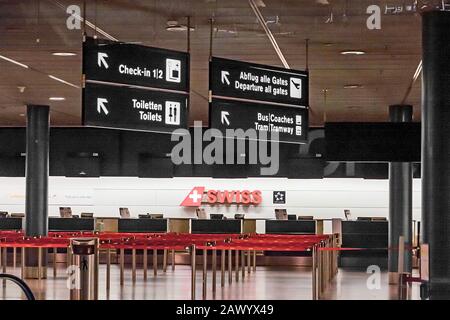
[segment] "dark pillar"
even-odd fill
[[[450,299],[450,88],[450,12],[436,11],[423,13],[423,33],[422,37],[423,45],[422,126],[422,220],[423,224],[422,243],[429,245],[429,293],[431,299]]]
[[[399,254],[398,250],[399,244],[399,237],[403,235],[405,247],[403,272],[412,272],[412,256],[411,252],[412,240],[412,183],[413,177],[412,168],[412,164],[407,162],[391,162],[389,165],[389,247],[388,260],[389,284],[398,284],[398,262]],[[413,107],[409,105],[393,105],[389,107],[390,122],[411,122],[413,115]]]
[[[26,236],[44,236],[48,234],[48,193],[49,151],[49,106],[27,105],[27,112],[26,149],[26,179],[25,232]],[[38,270],[38,250],[34,249],[28,249],[25,254],[25,277],[29,278],[46,277],[45,268]],[[46,256],[44,250],[42,250],[42,264],[46,266]]]

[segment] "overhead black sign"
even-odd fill
[[[229,101],[218,99],[212,99],[210,111],[210,127],[219,129],[225,135],[227,129],[242,129],[245,131],[248,129],[255,129],[257,133],[264,132],[268,134],[269,140],[275,140],[271,134],[278,133],[279,135],[278,141],[290,143],[305,143],[307,139],[308,123],[308,109],[299,107],[286,107],[237,101]]]
[[[87,38],[83,45],[83,73],[87,81],[93,80],[96,81],[116,83],[165,89],[187,92],[189,91],[189,54],[176,51],[131,44],[101,40],[96,40],[91,38]]]
[[[128,88],[120,87],[109,85],[86,83],[83,99],[83,124],[87,126],[92,126],[110,128],[149,131],[171,133],[176,129],[182,127],[187,128],[188,97],[184,94],[168,92]]]
[[[213,57],[210,63],[210,89],[213,97],[222,98],[235,98],[259,101],[264,103],[269,102],[294,106],[301,106],[308,107],[309,103],[308,73],[304,71],[300,71],[250,63]]]

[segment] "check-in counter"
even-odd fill
[[[95,217],[95,222],[96,230],[107,232],[118,232],[118,218],[106,217],[97,217],[96,219]]]
[[[341,233],[340,235],[342,248],[364,248],[370,250],[346,251],[341,251],[339,258],[339,267],[351,267],[366,268],[371,265],[377,265],[382,268],[387,268],[388,256],[388,221],[341,221]]]
[[[308,235],[319,234],[318,231],[323,232],[323,221],[311,220],[266,220],[265,225],[265,234],[277,234]],[[264,256],[273,257],[311,257],[311,252],[266,252]]]
[[[164,233],[168,231],[168,219],[150,219],[146,218],[142,219],[134,218],[122,218],[118,220],[118,232],[133,232],[140,233],[138,232],[160,233]]]
[[[48,227],[49,231],[93,231],[95,228],[95,220],[92,218],[69,218],[49,217],[49,223]]]
[[[323,233],[323,222],[314,220],[266,220],[265,231],[266,234],[319,234]],[[316,232],[320,230],[322,232]]]
[[[221,220],[207,219],[192,219],[191,222],[191,233],[196,234],[238,234],[242,233],[244,224],[242,219],[225,219]]]
[[[22,218],[14,218],[8,217],[6,218],[0,218],[0,230],[21,230],[22,228]]]
[[[257,219],[243,219],[243,233],[246,234],[252,234],[256,233],[257,227]]]
[[[190,223],[191,219],[187,218],[169,218],[169,224],[168,231],[174,233],[189,233],[190,231]]]

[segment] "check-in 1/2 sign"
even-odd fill
[[[221,58],[213,57],[210,63],[210,89],[213,97],[227,99],[234,98],[266,103],[282,104],[292,106],[307,108],[309,99],[308,76],[307,72],[249,63]]]
[[[114,42],[101,43],[97,40],[91,38],[87,38],[83,45],[83,70],[86,80],[116,83],[187,92],[189,91],[189,54],[176,51],[131,44]]]
[[[83,46],[83,71],[85,78],[83,93],[83,125],[117,129],[170,133],[179,128],[187,128],[187,123],[189,88],[189,55],[185,53],[131,44],[95,40],[88,37]]]

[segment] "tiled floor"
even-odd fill
[[[249,300],[311,300],[312,291],[311,270],[306,268],[272,267],[258,267],[256,273],[246,274],[244,281],[235,282],[234,275],[232,285],[228,285],[228,277],[224,288],[220,288],[220,271],[217,275],[217,292],[216,299]],[[142,269],[138,271],[136,284],[131,283],[131,269],[126,269],[125,285],[121,287],[119,283],[119,269],[117,265],[112,265],[111,276],[111,289],[108,296],[105,286],[105,267],[101,264],[99,283],[99,299],[106,299],[191,299],[190,266],[177,266],[174,272],[169,267],[165,274],[159,269],[158,277],[154,277],[150,269],[147,282],[143,281]],[[396,299],[396,287],[387,285],[387,273],[381,273],[380,288],[369,290],[366,283],[370,275],[360,271],[340,270],[338,275],[328,289],[323,298],[328,299]],[[47,280],[31,280],[27,281],[38,299],[57,299],[64,300],[69,299],[69,291],[66,286],[67,278],[63,264],[58,271],[57,278],[53,278],[51,268],[47,269],[49,276]],[[7,282],[6,287],[0,286],[0,299],[18,299],[23,298],[20,291],[13,283]],[[202,298],[202,271],[197,269],[197,287],[196,294],[198,300]],[[208,275],[208,299],[212,299],[211,284],[211,271]],[[411,298],[418,299],[418,286],[413,286]],[[8,268],[8,272],[19,275],[20,269]]]

